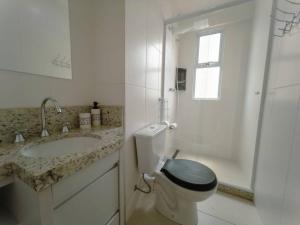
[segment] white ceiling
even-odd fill
[[[224,26],[233,23],[249,20],[253,18],[254,10],[254,2],[249,2],[242,4],[236,6],[227,8],[223,10],[212,12],[208,14],[197,16],[190,18],[184,19],[170,25],[170,29],[172,30],[175,35],[179,36],[189,32],[197,31],[209,28]]]
[[[182,15],[191,13],[197,11],[205,9],[211,8],[222,5],[227,3],[237,1],[235,0],[171,0],[173,7],[177,15]]]

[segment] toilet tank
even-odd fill
[[[142,129],[135,133],[137,151],[138,161],[138,169],[141,174],[143,173],[152,174],[155,170],[160,158],[164,155],[165,147],[166,130],[167,126],[160,124],[152,124]]]

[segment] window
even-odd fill
[[[198,50],[198,55],[195,75],[194,98],[195,99],[214,100],[219,99],[220,95],[220,87],[219,89],[220,81],[220,65],[221,45],[222,33],[213,33],[215,34],[203,35],[199,37]]]

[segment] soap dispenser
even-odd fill
[[[98,105],[98,102],[93,102],[93,108],[91,110],[92,122],[92,126],[95,127],[99,127],[101,124],[100,109]]]

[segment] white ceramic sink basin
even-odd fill
[[[68,154],[88,152],[96,149],[99,144],[99,139],[91,137],[74,137],[70,138],[67,138],[50,142],[32,146],[23,148],[20,153],[25,156],[32,157],[56,157]]]

